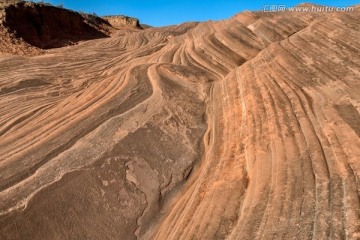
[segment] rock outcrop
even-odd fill
[[[0,57],[0,239],[167,239],[359,239],[360,181],[360,83],[360,11],[332,13],[290,12],[277,13],[245,12],[220,22],[188,23],[176,26],[143,30],[129,29],[118,31],[109,38],[97,39],[67,48],[56,49],[49,54],[31,58],[8,56]]]
[[[107,20],[113,27],[118,28],[125,27],[142,28],[140,24],[138,19],[136,18],[120,15],[116,15],[118,16],[104,16],[103,18]]]
[[[5,1],[0,4],[0,38],[2,42],[2,46],[0,46],[0,52],[7,53],[33,55],[41,52],[41,49],[46,49],[72,45],[80,41],[108,37],[112,28],[110,24],[105,20],[93,15],[85,14],[80,14],[76,12],[42,3],[38,3],[19,1]]]
[[[53,6],[44,4],[39,4],[28,2],[23,2],[21,1],[14,4],[9,4],[4,8],[2,10],[3,14],[2,25],[7,28],[10,32],[14,33],[17,38],[21,38],[26,42],[36,47],[44,49],[50,48],[59,47],[80,41],[89,39],[102,38],[107,36],[106,34],[90,24],[87,18],[76,12]],[[104,20],[101,24],[107,24]],[[96,23],[96,21],[92,21],[92,23]]]

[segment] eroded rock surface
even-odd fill
[[[41,49],[47,49],[72,45],[81,41],[108,37],[112,28],[110,24],[105,20],[93,15],[86,14],[82,14],[66,9],[42,3],[36,3],[20,1],[2,1],[0,4],[0,39],[1,41],[0,52],[5,53],[32,55],[42,53]]]
[[[136,18],[120,15],[116,16],[106,16],[102,18],[106,19],[113,27],[119,28],[123,27],[127,27],[142,28],[140,24],[138,19]]]
[[[360,84],[360,12],[345,13],[242,13],[228,20],[217,22],[193,23],[144,30],[130,29],[118,31],[109,38],[93,40],[70,47],[52,50],[47,54],[35,57],[3,56],[0,60],[0,239],[295,239],[356,239],[360,237],[359,221],[360,131]]]

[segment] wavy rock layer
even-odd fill
[[[30,58],[12,56],[0,58],[0,191],[0,239],[291,239],[360,238],[359,220],[360,158],[360,87],[358,80],[360,73],[360,13],[245,13],[221,22],[192,23],[157,29],[120,31],[110,38],[91,41],[76,46],[51,51],[46,55]]]

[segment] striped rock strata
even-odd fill
[[[45,55],[35,57],[3,56],[0,61],[0,239],[334,239],[360,239],[360,181],[360,84],[360,14],[357,10],[349,13],[276,13],[244,12],[228,20],[218,22],[190,23],[176,26],[143,30],[129,29],[116,32],[111,38],[93,40],[74,46],[47,51]]]

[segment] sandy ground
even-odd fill
[[[141,30],[120,30],[110,38],[87,41],[77,45],[48,51],[42,55],[33,57],[0,55],[0,239],[355,239],[360,238],[360,181],[360,84],[360,13],[250,13],[246,12],[221,22],[189,23],[177,26]]]

